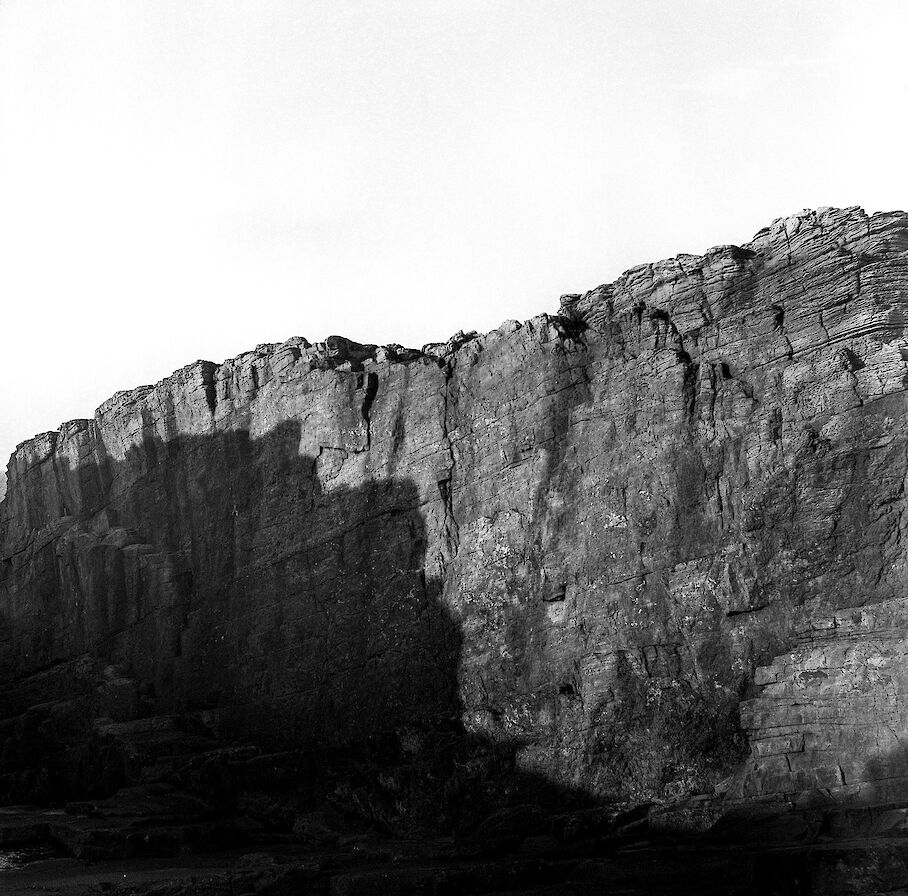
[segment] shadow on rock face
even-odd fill
[[[170,547],[188,555],[193,582],[174,668],[175,690],[184,706],[221,708],[225,727],[273,746],[331,745],[374,740],[412,723],[434,723],[459,716],[455,675],[461,642],[458,628],[438,599],[438,585],[424,576],[426,533],[415,485],[407,481],[374,482],[360,488],[322,488],[315,458],[297,455],[298,426],[285,423],[262,441],[250,441],[245,433],[198,445],[177,446],[187,457],[175,466],[206,471],[202,477],[187,476],[188,493],[164,511],[178,519],[182,538]],[[157,481],[153,471],[142,486],[150,490],[141,505],[161,506],[158,494],[178,495],[179,485],[163,479],[172,475],[172,462]],[[173,523],[163,517],[151,523],[151,531],[167,531]]]
[[[39,794],[20,784],[16,797],[55,800],[89,794],[101,795],[146,774],[149,762],[162,766],[162,752],[135,746],[135,719],[169,719],[158,732],[174,726],[196,745],[190,749],[177,738],[171,752],[188,749],[199,754],[181,769],[164,755],[163,774],[230,808],[268,790],[269,812],[287,821],[300,806],[330,799],[389,828],[466,826],[500,806],[532,802],[563,803],[568,795],[531,776],[516,774],[512,747],[480,740],[463,730],[458,690],[460,627],[440,598],[441,583],[426,573],[427,529],[417,485],[408,479],[376,480],[357,487],[342,485],[330,447],[319,457],[299,455],[300,424],[291,421],[254,440],[244,431],[169,440],[147,439],[121,462],[105,459],[62,474],[71,523],[21,580],[9,575],[4,586],[40,608],[49,625],[26,625],[7,643],[5,666],[42,671],[47,681],[7,696],[4,716],[49,697],[68,700],[68,728],[44,717],[9,731],[14,767],[41,766]],[[225,745],[252,745],[260,754],[279,755],[272,777],[218,751]],[[70,659],[88,654],[78,685],[57,680]],[[111,741],[124,744],[125,759],[113,763]],[[274,801],[278,791],[293,804],[286,812]],[[36,754],[37,731],[45,744]]]

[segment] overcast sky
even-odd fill
[[[557,309],[558,296],[607,282],[637,263],[747,239],[774,218],[819,205],[862,205],[869,211],[907,207],[908,2],[691,0],[371,2],[271,0],[0,0],[0,453],[5,458],[17,442],[74,417],[87,416],[111,393],[162,378],[197,357],[220,361],[258,344],[302,335],[315,342],[335,332],[361,341],[420,344]]]

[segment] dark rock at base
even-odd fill
[[[515,851],[528,838],[545,833],[543,813],[538,806],[522,805],[499,809],[486,818],[460,840],[465,852],[480,855],[492,855]]]

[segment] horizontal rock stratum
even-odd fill
[[[773,222],[750,242],[633,268],[612,284],[562,299],[560,312],[414,350],[360,345],[336,336],[314,346],[300,338],[258,348],[222,364],[198,361],[158,384],[116,394],[89,420],[73,421],[19,445],[8,466],[8,492],[0,507],[0,698],[3,794],[20,801],[88,787],[83,744],[105,744],[142,719],[193,720],[221,740],[273,750],[324,750],[391,743],[393,755],[414,758],[444,729],[467,751],[493,746],[509,756],[513,773],[568,793],[627,804],[730,789],[728,798],[833,788],[846,795],[871,794],[873,780],[904,775],[905,675],[887,672],[904,653],[905,611],[856,610],[861,619],[894,619],[883,641],[836,611],[902,599],[908,594],[905,485],[908,474],[908,214],[820,209]],[[799,693],[819,709],[811,715],[795,710]],[[819,634],[804,640],[813,620],[831,620]]]

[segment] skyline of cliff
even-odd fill
[[[661,266],[686,257],[699,257],[690,253],[683,252],[679,254],[655,261],[637,263],[623,271],[621,275],[612,282],[595,287],[587,291],[586,295],[596,294],[600,291],[610,289],[624,282],[634,272],[647,267]],[[827,206],[814,209],[805,209],[793,214],[777,218],[759,230],[750,242],[741,244],[746,247],[764,232],[776,226],[780,222],[827,210],[867,213],[859,206],[852,206],[845,209],[837,209]],[[179,370],[175,370],[154,384],[139,385],[118,390],[106,399],[95,409],[95,413],[121,392],[141,391],[155,385],[159,385],[174,376]],[[22,434],[22,438],[16,438],[7,451],[0,448],[0,457],[6,457],[10,461],[16,449],[24,443],[54,430],[47,430],[29,435]],[[5,465],[0,471],[0,501],[5,497],[7,476]],[[219,362],[203,361],[217,366],[234,362],[254,350],[249,349],[234,357]],[[702,254],[707,255],[719,248],[730,245],[738,245],[729,243],[716,243]],[[300,340],[309,343],[304,337],[295,334],[282,342],[288,344]],[[67,418],[60,423],[60,428],[69,422],[81,419],[91,419],[76,416]],[[444,342],[436,342],[422,346],[422,352],[428,351],[433,346],[442,346]],[[884,214],[904,214],[896,209],[888,212],[881,211],[875,212],[869,216]],[[319,348],[324,348],[325,342],[316,340],[313,344]],[[276,346],[283,343],[265,343],[255,349],[265,346]],[[358,345],[360,344],[341,335],[340,338]],[[456,338],[456,334],[451,334],[450,339]],[[201,359],[191,363],[203,363]],[[563,302],[565,295],[559,300]],[[329,336],[325,339],[337,338]]]

